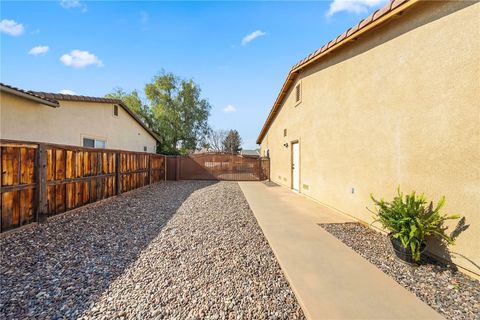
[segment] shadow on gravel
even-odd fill
[[[23,230],[0,239],[0,318],[73,318],[80,315],[131,264],[160,232],[186,199],[195,191],[215,184],[215,181],[182,181],[180,182],[164,182],[142,188],[96,203],[71,211],[35,228]]]

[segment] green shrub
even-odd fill
[[[375,213],[374,222],[380,222],[382,226],[390,231],[392,237],[399,239],[405,249],[410,247],[414,261],[420,261],[420,247],[425,241],[425,237],[430,236],[436,237],[447,242],[449,244],[454,244],[454,240],[444,232],[448,228],[443,226],[444,220],[455,219],[459,219],[460,215],[441,215],[439,211],[445,205],[445,197],[441,198],[435,208],[432,201],[427,206],[427,201],[424,194],[417,195],[414,191],[404,197],[398,186],[397,193],[392,202],[387,202],[382,199],[376,200],[371,193],[370,195],[377,209]]]

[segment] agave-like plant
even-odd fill
[[[373,223],[380,222],[382,226],[390,231],[393,238],[399,239],[405,249],[410,248],[412,255],[413,261],[420,261],[421,247],[427,236],[433,236],[445,240],[449,245],[454,244],[454,240],[444,232],[448,229],[443,225],[446,220],[453,219],[459,219],[461,215],[443,215],[439,213],[445,202],[445,197],[441,198],[436,206],[431,201],[427,206],[427,201],[424,194],[418,195],[414,192],[405,195],[405,197],[398,186],[397,194],[391,202],[384,201],[384,199],[376,200],[371,193],[371,198],[377,208]]]

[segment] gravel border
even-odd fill
[[[8,235],[0,240],[0,319],[46,318],[117,319],[304,319],[304,315],[237,183],[228,182],[182,181],[155,184],[69,212],[36,227]]]
[[[448,319],[480,319],[480,282],[456,270],[455,265],[445,265],[430,258],[426,257],[421,265],[413,267],[408,266],[396,260],[391,244],[387,236],[378,232],[359,223],[335,223],[333,224],[318,224],[323,228],[376,266],[437,311]]]

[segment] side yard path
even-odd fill
[[[446,265],[425,256],[421,265],[413,267],[407,266],[396,260],[389,237],[359,223],[330,223],[319,225],[340,240],[368,261],[372,263],[422,300],[443,315],[446,319],[459,320],[480,320],[480,282],[458,271],[454,265]]]
[[[109,319],[113,318],[162,319],[286,319],[305,318],[237,183],[225,182],[183,181],[156,184],[73,211],[37,227],[0,238],[0,318],[14,319],[35,318],[58,318]]]

